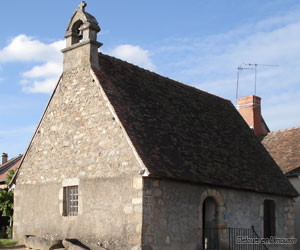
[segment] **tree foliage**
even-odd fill
[[[13,191],[8,189],[9,188],[6,188],[0,191],[0,211],[2,215],[2,216],[6,216],[12,218],[13,212]],[[14,170],[10,170],[7,175],[6,180],[6,184],[8,185],[14,174]]]

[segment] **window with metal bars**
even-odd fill
[[[77,216],[78,214],[78,186],[68,186],[63,188],[63,216]]]

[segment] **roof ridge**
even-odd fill
[[[3,166],[4,167],[9,164],[13,162],[15,160],[22,157],[23,155],[24,154],[19,154],[19,155],[13,158],[12,158],[6,162],[4,164],[0,165],[0,170]]]
[[[274,134],[288,131],[298,129],[300,129],[300,126],[295,126],[297,127],[293,127],[285,129],[274,131],[269,132],[268,134]]]
[[[185,87],[194,89],[195,90],[209,95],[223,100],[231,103],[231,100],[221,97],[211,93],[198,88],[191,85],[186,84],[188,83],[183,83],[168,77],[152,71],[141,67],[132,63],[126,61],[115,57],[107,54],[101,53],[103,52],[98,52],[98,56],[101,55],[108,56],[116,60],[118,60],[122,62],[126,63],[132,66],[140,69],[149,73],[154,74],[160,77],[173,81],[173,82]]]

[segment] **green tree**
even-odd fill
[[[6,229],[9,231],[11,231],[12,224],[13,210],[13,191],[8,189],[9,188],[6,188],[0,191],[0,211],[3,217],[4,216],[9,217],[10,223],[9,227]],[[10,170],[7,175],[6,180],[7,187],[14,174],[14,170]]]

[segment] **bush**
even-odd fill
[[[12,227],[11,226],[7,226],[6,231],[6,233],[9,239],[13,238],[12,237]]]

